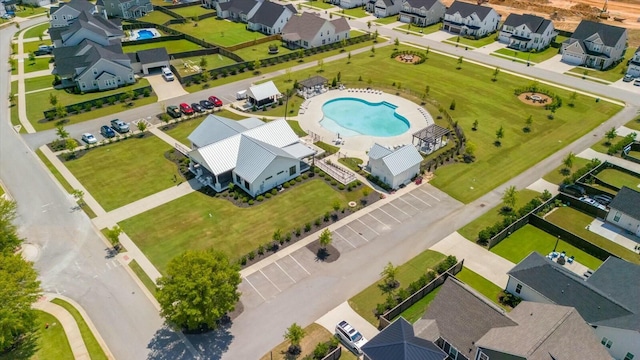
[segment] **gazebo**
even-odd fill
[[[435,124],[432,124],[414,133],[412,140],[412,144],[416,146],[420,152],[425,154],[429,154],[446,145],[445,139],[449,136],[450,130],[442,127]]]
[[[325,85],[327,84],[328,80],[321,76],[315,75],[317,76],[310,77],[302,81],[298,82],[298,87],[297,91],[299,95],[305,98],[305,99],[316,95],[326,91]]]
[[[248,89],[247,94],[248,100],[251,105],[258,108],[262,108],[271,104],[277,101],[277,99],[281,96],[280,92],[272,81],[267,82],[262,84],[252,86]]]

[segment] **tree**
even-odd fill
[[[61,139],[59,140],[64,140],[68,138],[69,136],[69,132],[61,125],[60,125],[56,127],[56,135]]]
[[[10,95],[8,97],[9,103],[10,101],[10,106],[15,106],[16,94],[14,93],[10,93]]]
[[[78,203],[78,205],[82,207],[82,206],[86,205],[86,204],[83,199],[85,194],[82,190],[78,189],[73,189],[73,192],[72,190],[71,195],[75,198]]]
[[[31,64],[35,63],[35,58],[36,60],[35,54],[32,52],[31,51],[28,55],[28,58],[31,63]]]
[[[147,123],[144,121],[140,121],[137,123],[137,127],[140,132],[140,135],[143,136],[143,133],[146,131],[147,127]]]
[[[495,145],[497,146],[501,146],[501,140],[504,136],[504,129],[502,125],[496,132],[496,138]]]
[[[465,162],[470,163],[474,161],[475,159],[475,153],[476,147],[475,143],[471,142],[472,141],[467,141],[465,147],[465,152],[463,156],[465,161]]]
[[[533,122],[533,120],[532,115],[529,115],[527,119],[525,121],[525,126],[523,130],[526,132],[530,132],[531,130],[531,126]]]
[[[119,243],[119,237],[123,231],[118,225],[115,226],[111,228],[107,228],[105,232],[105,235],[110,242],[114,247],[115,248],[117,248]]]
[[[324,63],[323,59],[319,59],[317,62],[317,65],[319,68],[318,72],[322,72],[324,71],[323,68]]]
[[[291,74],[292,70],[290,66],[289,68],[285,69],[285,73],[287,76],[287,82],[290,82],[291,80]]]
[[[371,25],[372,27],[371,21],[367,21],[367,26],[370,31]]]
[[[136,93],[131,89],[130,89],[126,91],[125,94],[128,100],[129,99],[133,101],[136,97]]]
[[[568,104],[570,107],[574,107],[575,105],[575,101],[577,98],[577,92],[574,91],[570,96],[569,98],[569,102]]]
[[[282,238],[282,230],[278,228],[274,233],[273,232],[272,238],[275,242],[279,242]]]
[[[55,116],[59,118],[65,117],[67,114],[67,110],[65,106],[61,104],[57,104],[55,107]]]
[[[169,261],[166,271],[167,275],[158,279],[158,287],[157,296],[161,309],[161,314],[168,322],[176,327],[191,330],[204,330],[216,328],[218,321],[227,313],[234,310],[235,304],[239,301],[240,293],[236,290],[241,280],[238,265],[230,263],[226,255],[220,251],[212,250],[199,251],[189,250]]]
[[[457,63],[458,64],[456,68],[456,69],[460,70],[462,68],[463,58],[462,56],[458,58]]]
[[[343,48],[347,46],[347,42],[346,39],[342,39],[341,42],[341,47]]]
[[[350,64],[351,60],[350,62],[351,58],[351,52],[349,52],[347,57],[348,59],[347,65],[348,64]]]
[[[398,38],[396,37],[394,41],[394,45],[396,50],[397,50],[400,44],[400,42]]]
[[[502,200],[505,205],[508,209],[508,210],[512,210],[515,206],[517,199],[517,194],[518,194],[515,186],[511,186],[504,190],[505,191],[502,197]]]
[[[377,42],[377,37],[378,39],[379,33],[377,29],[374,32],[373,38],[374,42]]]
[[[425,59],[427,59],[430,52],[430,48],[428,45],[425,51]]]
[[[206,57],[205,58],[204,56],[200,58],[199,64],[200,68],[206,68],[208,63]]]
[[[16,202],[7,200],[0,196],[0,254],[12,254],[17,248],[20,245],[21,241],[17,234],[17,229],[13,222],[16,217]]]
[[[472,129],[473,131],[477,131],[478,127],[479,124],[477,119],[475,119],[472,125]]]
[[[572,167],[574,163],[576,156],[573,152],[571,152],[563,159],[562,164],[563,164],[565,168],[567,173],[570,173]]]
[[[500,72],[500,68],[496,67],[494,70],[492,80],[494,82],[498,81],[497,80],[498,75]]]
[[[296,323],[294,322],[286,331],[283,337],[291,343],[288,349],[288,352],[293,355],[297,355],[301,352],[300,343],[306,334],[304,329]]]
[[[371,57],[375,56],[375,48],[376,47],[372,46],[370,52],[371,50]]]
[[[425,95],[428,96],[430,92],[430,85],[426,85],[425,90]]]
[[[258,70],[262,65],[261,61],[259,60],[255,60],[254,64],[253,64],[255,72],[259,72],[259,70]]]
[[[332,241],[332,235],[330,231],[326,228],[322,231],[322,232],[319,237],[319,241],[322,248],[326,250],[327,246],[331,245]]]
[[[49,103],[53,106],[55,107],[57,105],[58,101],[58,99],[56,95],[52,92],[51,92],[49,96]]]
[[[617,136],[617,132],[615,128],[613,126],[610,130],[605,133],[605,136],[607,140],[605,143],[605,145],[610,146],[612,142],[612,140],[616,138]]]
[[[395,267],[391,262],[388,262],[388,263],[380,274],[382,276],[384,284],[388,287],[393,289],[399,286],[399,283],[396,278],[398,274],[399,269],[396,265]]]

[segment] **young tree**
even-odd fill
[[[35,63],[35,58],[36,60],[35,54],[32,52],[31,52],[28,54],[28,58],[31,64]]]
[[[16,209],[17,207],[16,202],[7,200],[0,196],[0,254],[13,254],[22,241],[17,234],[17,228],[13,222],[16,217]]]
[[[479,124],[477,119],[475,119],[472,125],[472,129],[473,131],[477,131],[478,127]]]
[[[400,44],[400,42],[398,38],[396,37],[394,41],[395,50],[397,50]]]
[[[255,72],[259,72],[259,68],[263,65],[262,64],[260,60],[255,60],[253,66],[254,66],[254,70]]]
[[[241,280],[238,265],[230,263],[225,253],[214,250],[197,251],[189,250],[170,260],[166,270],[167,275],[158,279],[158,287],[157,296],[161,309],[161,314],[168,322],[176,327],[191,330],[199,329],[203,330],[216,328],[218,322],[224,315],[233,310],[240,297],[240,293],[236,290]]]
[[[58,101],[58,99],[56,95],[52,92],[51,92],[49,96],[49,103],[53,106],[55,107],[57,105]]]
[[[287,82],[290,82],[291,80],[291,74],[292,70],[289,66],[289,68],[285,69],[285,73],[287,76]]]
[[[563,164],[565,168],[567,173],[570,173],[572,167],[574,163],[576,156],[573,152],[571,152],[563,159],[562,164]]]
[[[55,107],[55,116],[59,118],[65,117],[67,114],[67,110],[65,106],[61,104],[58,103]]]
[[[500,72],[500,68],[496,67],[494,70],[492,80],[494,82],[498,81],[497,80],[498,75]]]
[[[425,90],[425,95],[428,96],[430,92],[430,85],[426,85]]]
[[[85,195],[83,191],[79,189],[73,189],[73,192],[72,190],[71,195],[75,198],[78,203],[78,205],[82,207],[83,206],[87,204],[84,201],[84,195]]]
[[[610,130],[605,133],[605,136],[607,140],[605,143],[605,145],[610,146],[612,142],[612,140],[616,138],[617,136],[617,132],[614,126]]]
[[[347,46],[347,42],[346,39],[342,39],[341,42],[341,47],[343,48]]]
[[[147,128],[147,123],[144,121],[139,121],[137,124],[137,128],[140,132],[140,136],[142,137]]]
[[[120,227],[116,225],[115,227],[109,228],[106,229],[105,235],[110,242],[114,247],[115,248],[117,248],[120,241],[119,242],[119,237],[123,231]]]
[[[504,136],[504,130],[503,126],[499,126],[501,127],[496,131],[496,138],[495,145],[497,146],[501,146],[501,140]]]
[[[523,130],[526,132],[530,132],[531,130],[531,126],[533,122],[533,120],[532,115],[529,115],[527,119],[525,121],[525,126]]]
[[[69,132],[61,125],[60,125],[56,127],[56,134],[60,140],[66,140],[69,136]]]
[[[568,104],[570,107],[574,107],[575,105],[575,101],[577,98],[577,92],[574,91],[570,96],[569,98],[569,102]]]
[[[348,64],[350,64],[351,60],[350,62],[351,58],[351,52],[349,52],[347,57],[348,59],[347,65]]]
[[[428,45],[425,51],[425,59],[427,59],[430,52],[430,48]]]
[[[136,93],[131,89],[130,89],[126,91],[125,94],[128,100],[129,99],[133,101],[136,97]]]
[[[367,21],[367,26],[370,32],[371,25],[372,27],[371,21]]]
[[[324,63],[323,59],[319,59],[317,62],[317,65],[319,68],[318,72],[322,72],[324,71],[323,68]]]
[[[208,63],[206,57],[205,58],[204,56],[200,58],[199,64],[200,68],[206,68]]]
[[[399,286],[399,283],[396,278],[398,274],[399,268],[395,266],[389,261],[380,274],[386,287],[391,288],[395,288]]]
[[[517,200],[517,196],[518,194],[515,186],[511,186],[504,190],[505,191],[502,197],[502,200],[505,205],[508,209],[508,210],[512,210],[515,206]]]
[[[278,242],[282,239],[282,230],[279,228],[275,230],[272,236],[273,241]]]
[[[463,156],[465,161],[465,162],[470,163],[474,161],[475,159],[475,153],[476,147],[475,143],[471,142],[472,141],[467,141],[465,147],[465,152]]]
[[[322,248],[326,250],[327,246],[331,245],[332,241],[332,235],[329,229],[325,228],[322,232],[319,237],[319,242],[322,247]]]
[[[373,38],[374,42],[377,42],[377,37],[378,39],[379,33],[377,29],[374,32]]]
[[[285,331],[284,338],[290,342],[291,344],[288,349],[288,354],[296,355],[300,354],[301,350],[300,344],[305,335],[306,335],[304,329],[295,322]]]
[[[375,46],[372,46],[370,52],[371,50],[371,57],[375,56]]]
[[[457,63],[458,64],[456,68],[457,69],[459,70],[462,69],[463,58],[462,56],[458,58]]]

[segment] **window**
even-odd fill
[[[518,294],[520,294],[521,293],[522,285],[523,284],[517,284],[515,292]]]
[[[629,353],[627,353],[624,359],[625,360],[633,360],[634,356],[633,354]]]
[[[605,346],[607,348],[611,348],[613,342],[605,337],[603,337],[601,341],[601,344]]]
[[[270,177],[265,178],[265,180],[269,180],[272,179],[272,176],[268,176]]]
[[[290,176],[293,176],[296,172],[296,166],[292,166],[291,168],[290,166],[289,172]]]
[[[620,212],[616,212],[616,213],[613,219],[616,223],[617,222],[619,221],[621,217],[621,213]]]
[[[250,189],[250,185],[248,181],[245,180],[244,182],[244,186],[246,189]]]
[[[97,69],[94,68],[93,70],[93,74],[96,75],[97,75],[98,72]]]
[[[281,171],[276,174],[279,175],[283,173],[285,171]]]
[[[479,360],[489,360],[489,356],[481,352],[479,354]]]
[[[458,355],[458,351],[453,347],[451,347],[449,351],[449,354],[451,358],[456,359],[457,355]]]
[[[236,180],[238,183],[242,183],[242,178],[238,175],[236,173]]]

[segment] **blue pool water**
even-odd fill
[[[387,102],[373,103],[360,99],[354,98],[339,98],[328,101],[324,104],[322,108],[324,116],[320,124],[325,128],[335,133],[339,133],[341,137],[346,137],[360,135],[366,135],[380,137],[390,137],[399,135],[407,131],[410,126],[408,120],[395,112],[396,106]]]
[[[154,38],[154,34],[152,31],[143,29],[144,30],[139,30],[137,33],[137,40],[141,40]]]

